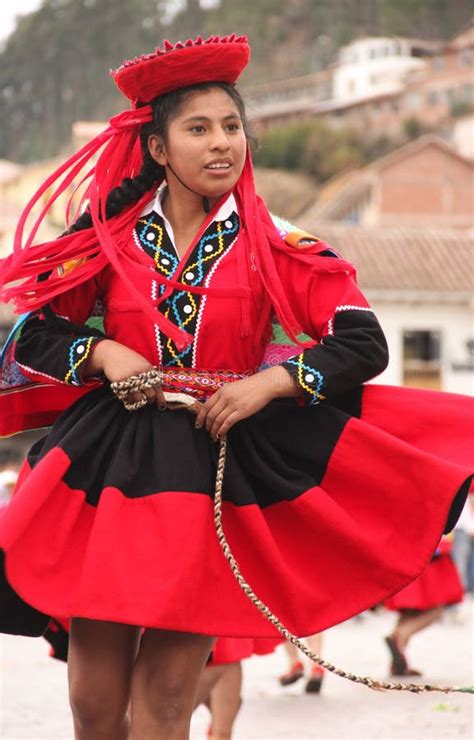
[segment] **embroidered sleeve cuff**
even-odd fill
[[[98,382],[98,378],[90,377],[86,379],[83,378],[83,372],[87,364],[87,361],[96,345],[103,340],[104,337],[88,336],[76,337],[70,344],[67,358],[68,368],[63,380],[65,383],[76,386],[83,386],[94,385]]]
[[[312,366],[305,362],[304,353],[298,355],[290,358],[281,364],[295,379],[299,387],[306,405],[315,405],[327,398],[323,393],[325,382],[323,374]]]

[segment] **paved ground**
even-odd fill
[[[470,738],[474,736],[474,698],[468,695],[429,694],[420,696],[396,693],[380,694],[333,676],[328,676],[320,696],[302,694],[302,682],[282,691],[274,679],[284,666],[284,656],[278,651],[269,657],[250,659],[245,665],[244,703],[235,728],[235,740],[305,740],[337,738],[352,740],[389,740],[396,738],[419,740]],[[2,740],[72,740],[71,725],[67,703],[65,666],[47,657],[47,645],[41,640],[0,637],[2,672],[0,703]],[[463,605],[463,623],[454,623],[449,617],[415,638],[410,651],[413,665],[424,668],[426,682],[473,684],[473,627],[474,603]],[[346,669],[386,679],[387,657],[382,638],[390,629],[393,619],[392,614],[368,615],[333,629],[327,636],[325,652],[329,660]],[[204,739],[208,720],[207,710],[200,708],[193,717],[192,740]]]

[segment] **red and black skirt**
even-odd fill
[[[223,527],[242,572],[254,590],[291,631],[303,636],[322,631],[397,593],[421,573],[434,553],[442,532],[452,527],[462,507],[474,467],[464,464],[474,448],[465,397],[378,386],[367,386],[324,405],[299,407],[292,399],[276,400],[230,430],[224,481]],[[106,386],[82,396],[59,418],[48,435],[34,445],[23,468],[12,501],[0,517],[0,545],[4,554],[4,572],[0,587],[0,630],[38,635],[46,628],[50,614],[61,619],[79,617],[219,636],[273,638],[277,631],[255,608],[238,586],[217,541],[213,519],[213,499],[218,448],[205,429],[195,430],[193,417],[188,411],[160,411],[150,405],[130,414]]]
[[[449,554],[440,554],[435,556],[421,575],[405,588],[384,602],[387,609],[398,611],[408,610],[423,611],[439,607],[460,603],[463,599],[464,590],[455,564]]]

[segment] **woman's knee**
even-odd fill
[[[105,689],[99,690],[92,684],[81,684],[72,682],[69,689],[69,700],[75,723],[85,730],[94,728],[118,727],[126,720],[128,705],[128,697],[125,693],[120,696]]]
[[[69,700],[75,722],[81,727],[120,727],[125,720],[130,698],[131,675],[138,637],[138,632],[136,628],[108,623],[101,623],[85,620],[74,620],[71,629],[68,663],[69,685]]]
[[[162,726],[172,726],[189,718],[194,707],[199,676],[212,647],[213,639],[200,636],[166,634],[146,633],[134,668],[132,682],[132,714],[145,711]]]
[[[187,710],[190,699],[190,694],[194,694],[193,686],[190,687],[186,676],[180,671],[171,671],[165,666],[159,664],[155,666],[142,666],[139,670],[134,672],[132,687],[132,701],[137,695],[149,705],[153,707],[160,716],[165,715],[176,716]]]

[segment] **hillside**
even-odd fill
[[[171,4],[163,0],[44,0],[39,10],[23,17],[0,53],[0,157],[17,161],[28,161],[54,155],[69,137],[71,122],[80,119],[104,119],[122,108],[123,102],[107,74],[108,69],[118,66],[122,60],[153,49],[164,36],[173,41],[196,35],[226,34],[232,31],[249,34],[253,53],[252,65],[242,78],[242,86],[304,74],[322,68],[335,59],[339,47],[358,35],[373,34],[395,34],[412,36],[422,28],[424,38],[449,38],[470,21],[473,6],[465,0],[315,0],[221,0],[205,11],[198,0],[183,0],[183,9],[172,17],[169,12]]]

